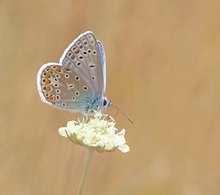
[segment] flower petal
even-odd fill
[[[100,152],[108,151],[112,151],[117,148],[122,152],[125,153],[129,151],[129,147],[126,143],[125,136],[124,138],[125,133],[125,129],[122,129],[122,130],[118,132],[118,130],[115,126],[115,122],[113,118],[107,115],[100,113],[96,112],[95,115],[91,116],[87,116],[76,122],[77,121],[70,121],[67,123],[67,127],[62,127],[58,130],[60,135],[66,137],[70,139],[75,143],[89,147],[94,149]]]
[[[121,152],[126,153],[130,151],[130,149],[128,145],[126,144],[123,145],[118,147],[118,148]]]

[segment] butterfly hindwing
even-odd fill
[[[38,81],[38,87],[41,94],[42,99],[47,103],[52,104],[57,107],[64,109],[67,109],[77,111],[82,111],[87,109],[87,106],[90,101],[95,98],[95,94],[90,84],[86,83],[82,78],[71,69],[54,63],[49,63],[44,65],[39,72]]]

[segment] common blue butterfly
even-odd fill
[[[92,32],[88,31],[81,34],[67,47],[59,61],[59,63],[48,63],[43,65],[38,72],[37,79],[38,90],[41,98],[44,102],[51,105],[62,109],[79,112],[86,113],[93,110],[100,110],[105,107],[107,107],[112,103],[104,96],[106,87],[106,62],[104,49],[101,42],[97,40]]]

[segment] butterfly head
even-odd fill
[[[103,98],[102,103],[102,108],[106,108],[110,106],[111,105],[111,101],[106,98]]]

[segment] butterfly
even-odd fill
[[[51,105],[61,109],[78,112],[87,113],[96,110],[100,110],[111,105],[111,101],[110,101],[105,97],[106,83],[106,62],[104,49],[102,43],[98,41],[92,32],[88,31],[78,36],[65,50],[62,55],[58,63],[51,62],[43,65],[38,72],[37,79],[38,92],[43,102]]]

